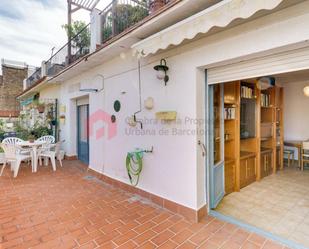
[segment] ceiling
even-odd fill
[[[303,70],[301,71],[297,71],[288,73],[278,74],[273,76],[276,78],[276,82],[278,82],[278,84],[283,84],[299,82],[308,81],[308,85],[309,83],[309,70]]]

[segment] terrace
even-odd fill
[[[96,39],[96,44],[92,44],[92,36],[95,34],[91,34],[91,24],[86,25],[76,34],[70,38],[68,42],[64,45],[47,60],[43,63],[43,67],[38,68],[26,81],[26,89],[34,85],[39,80],[45,76],[52,77],[56,75],[61,71],[77,61],[101,47],[123,33],[130,28],[141,22],[147,17],[158,11],[160,9],[165,5],[173,1],[169,0],[114,0],[99,13],[100,27],[99,34],[100,38]]]
[[[31,173],[31,167],[26,164],[22,165],[18,178],[13,178],[9,168],[5,170],[0,182],[2,192],[0,208],[0,248],[104,248],[238,248],[289,249],[267,239],[236,226],[208,216],[199,223],[190,222],[183,217],[165,209],[136,194],[131,193],[109,183],[94,175],[82,164],[78,161],[71,161],[65,160],[62,168],[58,166],[56,171],[52,171],[51,167],[40,166],[37,173]]]

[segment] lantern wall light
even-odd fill
[[[309,97],[309,86],[305,86],[307,87],[304,87],[303,91],[305,96],[308,97]]]
[[[161,65],[157,65],[153,68],[157,71],[157,75],[156,75],[159,80],[164,80],[165,84],[166,85],[169,80],[169,75],[168,77],[167,72],[169,69],[166,64],[166,60],[165,59],[161,59],[160,64]]]

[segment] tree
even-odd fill
[[[65,29],[68,36],[71,37],[72,42],[71,45],[72,47],[77,49],[79,54],[81,55],[85,54],[85,49],[86,47],[87,51],[90,46],[90,31],[87,26],[85,22],[81,21],[75,21],[70,25],[66,24],[61,26]]]

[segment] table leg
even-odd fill
[[[33,159],[34,163],[33,161],[34,172],[37,172],[37,162],[38,164],[37,160],[38,162],[37,155],[37,149],[34,145],[33,148]]]
[[[35,172],[34,167],[34,154],[33,150],[30,151],[31,155],[31,163],[32,169],[32,173]]]

